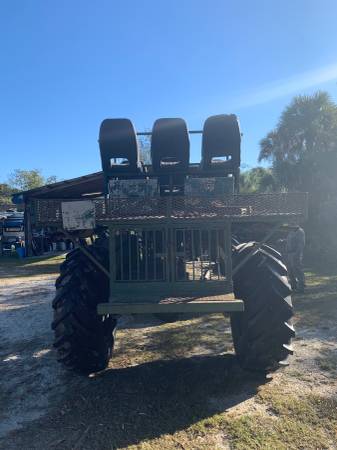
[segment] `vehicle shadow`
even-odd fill
[[[259,386],[268,381],[265,376],[250,374],[241,370],[238,366],[235,355],[226,355],[213,356],[197,356],[181,359],[159,360],[124,368],[106,370],[92,378],[87,382],[76,383],[76,389],[73,380],[67,390],[65,404],[61,409],[67,412],[53,418],[53,425],[59,429],[70,426],[76,429],[89,429],[83,447],[89,449],[122,448],[159,437],[165,434],[171,434],[192,426],[203,419],[211,419],[215,414],[222,413],[255,395]],[[74,444],[70,442],[69,448]]]

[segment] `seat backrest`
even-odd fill
[[[102,166],[105,175],[110,176],[120,173],[134,173],[139,171],[141,166],[140,162],[139,151],[135,128],[129,119],[105,119],[101,125],[99,135],[99,143],[101,156]]]
[[[209,117],[204,123],[202,141],[202,151],[201,168],[204,170],[218,170],[223,171],[224,169],[230,171],[233,167],[233,170],[240,166],[240,157],[241,135],[238,120],[235,114],[229,115],[217,115]]]
[[[189,164],[190,144],[187,126],[184,120],[180,118],[162,118],[155,121],[152,131],[151,146],[151,151],[152,165],[154,172],[159,174],[164,173],[169,173],[180,172],[188,169]]]

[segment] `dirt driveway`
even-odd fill
[[[117,335],[115,355],[106,371],[89,378],[75,376],[65,371],[57,362],[51,346],[51,303],[59,258],[15,264],[0,263],[0,449],[12,450],[81,449],[85,450],[125,448],[155,449],[300,448],[337,448],[337,274],[308,273],[308,294],[294,298],[297,327],[296,352],[289,367],[268,379],[240,371],[233,353],[229,322],[219,315],[196,317],[170,324],[163,325],[151,318],[141,317],[137,320],[128,316],[121,321]]]

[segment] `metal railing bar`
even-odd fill
[[[136,132],[136,135],[139,136],[152,136],[152,132]],[[188,130],[188,133],[191,134],[201,134],[204,132],[201,130]]]

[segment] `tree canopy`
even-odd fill
[[[266,137],[260,141],[260,148],[259,161],[267,160],[272,163],[273,172],[279,185],[292,190],[301,190],[312,192],[318,189],[327,193],[336,189],[336,182],[335,171],[337,160],[337,106],[325,92],[318,92],[311,96],[297,96],[283,112],[275,129],[268,133]]]
[[[19,169],[15,169],[9,176],[8,180],[8,184],[12,187],[17,189],[20,191],[24,191],[32,189],[56,182],[57,180],[56,176],[53,176],[45,178],[39,169],[25,170]]]
[[[7,183],[0,183],[0,208],[3,209],[13,207],[12,200],[12,195],[18,192],[33,189],[44,185],[53,183],[57,181],[57,176],[44,177],[40,170],[37,169],[29,170],[16,169],[9,175]]]
[[[311,96],[297,96],[283,112],[277,125],[260,143],[260,150],[259,161],[268,160],[271,164],[273,173],[278,186],[285,189],[309,192],[309,220],[307,228],[311,237],[311,242],[317,241],[317,248],[331,249],[331,245],[336,242],[337,200],[337,106],[326,92],[318,92]]]
[[[12,206],[12,195],[16,193],[18,190],[12,187],[6,183],[0,183],[0,209],[6,209]]]
[[[257,167],[240,173],[240,192],[244,193],[265,192],[272,192],[276,190],[277,186],[272,170],[269,168]]]

